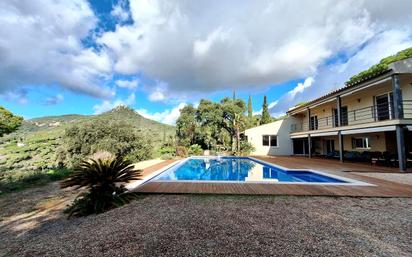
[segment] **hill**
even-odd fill
[[[126,107],[120,106],[108,112],[98,115],[72,115],[50,116],[32,119],[24,121],[21,127],[15,132],[0,138],[0,191],[8,191],[4,186],[5,184],[10,185],[10,181],[26,179],[31,179],[37,176],[41,173],[50,172],[50,170],[56,169],[57,164],[56,159],[56,153],[61,144],[65,129],[69,126],[75,124],[92,121],[97,119],[109,122],[124,122],[132,124],[145,135],[151,138],[156,151],[162,143],[175,133],[175,127],[144,118],[133,110]]]

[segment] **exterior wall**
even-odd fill
[[[404,114],[404,118],[407,119],[412,119],[412,76],[410,75],[408,76],[401,76],[400,80],[401,84],[402,96],[404,101],[406,100],[408,101],[409,100],[411,102],[404,102],[404,109],[405,109]]]
[[[371,133],[361,134],[343,135],[344,151],[355,151],[359,152],[368,151],[378,151],[382,152],[386,151],[390,151],[390,146],[394,145],[396,150],[396,141],[390,142],[392,143],[387,142],[385,132],[381,132],[377,133]],[[318,137],[312,138],[318,143],[315,146],[315,151],[321,154],[327,154],[326,150],[324,145],[326,140],[335,140],[334,146],[335,146],[334,150],[339,152],[339,142],[337,136],[329,136],[327,137]],[[369,142],[371,146],[369,149],[357,148],[352,148],[352,138],[358,138],[361,137],[369,137]],[[387,143],[390,143],[389,147],[388,148]]]
[[[290,132],[291,124],[293,124],[294,118],[288,118],[264,125],[253,128],[245,130],[244,134],[247,136],[248,140],[255,148],[255,151],[251,154],[256,155],[292,155],[292,141],[290,138]],[[263,146],[262,137],[264,135],[276,135],[278,147],[267,146]]]
[[[344,93],[341,99],[341,106],[344,107],[346,106],[348,110],[348,125],[352,126],[376,122],[374,119],[374,109],[371,107],[375,105],[375,97],[387,93],[392,92],[392,81],[390,78],[382,82],[362,90],[345,96]],[[318,129],[334,129],[333,118],[333,111],[336,107],[336,102],[333,98],[333,100],[318,106],[311,108],[311,116],[318,116]],[[400,80],[405,112],[405,119],[412,119],[412,75],[406,74],[408,75],[401,75]],[[298,130],[308,131],[308,119],[306,111],[302,111],[302,112],[293,116],[296,121]],[[328,120],[326,124],[326,119]]]
[[[360,152],[367,151],[378,151],[383,152],[387,150],[386,146],[385,133],[386,132],[380,132],[378,133],[357,134],[351,135],[344,135],[343,139],[344,143],[344,150],[349,151],[356,151]],[[369,138],[369,142],[371,146],[369,149],[356,148],[352,148],[352,138],[357,138],[359,137],[367,137]],[[336,150],[339,150],[337,145],[335,145]],[[396,144],[396,142],[393,143]]]

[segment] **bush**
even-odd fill
[[[203,150],[200,145],[196,144],[192,145],[191,145],[189,149],[189,154],[192,155],[201,155],[203,154]]]
[[[134,162],[150,159],[153,153],[153,147],[151,141],[130,124],[122,122],[109,122],[100,120],[96,120],[91,122],[87,122],[71,126],[65,130],[63,148],[58,150],[58,154],[57,159],[59,163],[69,167],[77,166],[82,160],[99,151],[107,151],[117,156],[121,156],[126,160]]]
[[[187,157],[188,155],[188,151],[186,147],[182,146],[177,146],[176,149],[176,156],[183,157]]]
[[[251,154],[255,149],[253,145],[247,141],[243,140],[241,140],[240,145],[240,152],[235,154],[241,156],[246,156]]]
[[[83,161],[67,179],[61,183],[61,188],[76,187],[76,189],[87,188],[88,191],[78,196],[73,203],[66,211],[70,216],[86,216],[92,214],[97,214],[125,204],[138,196],[127,191],[125,184],[132,180],[136,180],[140,179],[141,170],[135,170],[131,162],[124,160],[120,157],[105,159],[90,159],[87,161]]]

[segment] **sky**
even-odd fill
[[[0,105],[27,119],[44,116],[68,114],[99,114],[120,105],[127,105],[145,117],[169,124],[174,124],[181,108],[188,104],[197,104],[203,97],[217,101],[227,96],[231,97],[234,89],[238,97],[247,101],[249,94],[252,98],[254,114],[260,113],[264,94],[268,97],[270,111],[273,116],[280,116],[297,103],[316,98],[332,90],[342,87],[351,76],[378,62],[382,58],[412,46],[412,0],[348,0],[344,1],[328,0],[309,1],[291,0],[201,0],[197,1],[115,0],[2,0],[0,4]]]

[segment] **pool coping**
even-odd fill
[[[176,161],[168,165],[153,173],[146,177],[133,187],[128,190],[136,189],[138,187],[149,182],[172,183],[197,183],[195,184],[204,183],[229,184],[258,184],[281,185],[306,185],[321,186],[319,185],[328,186],[376,186],[376,185],[358,180],[345,177],[325,172],[318,171],[310,169],[292,169],[268,162],[252,157],[228,156],[193,156],[180,160]],[[267,166],[276,168],[288,171],[303,171],[310,172],[328,177],[334,178],[340,180],[346,181],[346,183],[334,182],[293,182],[249,181],[229,181],[207,180],[151,180],[153,179],[162,173],[173,167],[177,168],[181,166],[186,162],[191,159],[209,158],[211,159],[220,157],[227,158],[227,157],[234,158],[238,158],[249,159],[253,161]]]

